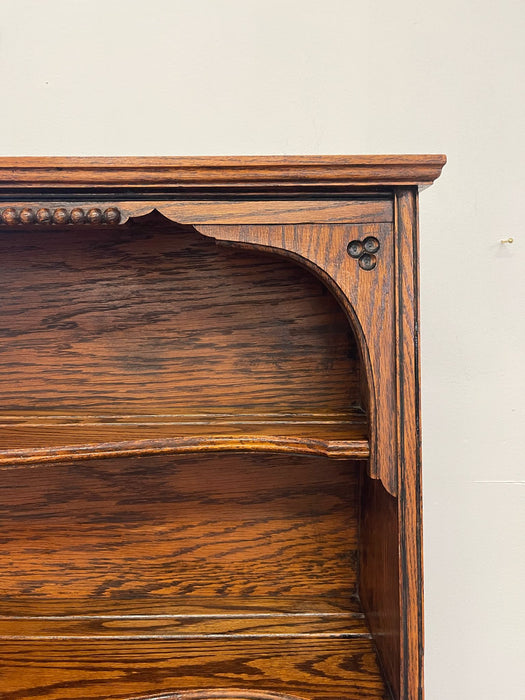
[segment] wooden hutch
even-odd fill
[[[0,359],[0,554],[0,696],[5,700],[97,700],[141,698],[272,700],[421,700],[423,648],[418,328],[418,190],[439,176],[445,157],[425,156],[157,158],[0,158],[0,281],[2,304]]]

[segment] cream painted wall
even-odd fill
[[[421,196],[421,244],[426,609],[426,700],[519,700],[525,698],[524,597],[525,463],[525,228],[523,223],[525,178],[525,105],[523,85],[525,62],[525,6],[522,0],[442,0],[438,2],[369,0],[151,0],[0,0],[1,155],[184,155],[188,154],[447,153],[449,160],[441,179]],[[508,247],[498,242],[510,235],[516,240]]]

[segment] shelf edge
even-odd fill
[[[325,440],[310,438],[271,436],[264,437],[256,436],[215,436],[203,438],[189,437],[116,442],[24,449],[0,450],[0,467],[4,468],[25,465],[49,464],[105,458],[178,454],[221,451],[285,453],[343,458],[368,459],[370,452],[368,440]]]

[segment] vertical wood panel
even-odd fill
[[[418,196],[415,188],[397,191],[397,213],[396,236],[397,262],[396,279],[397,299],[398,363],[397,367],[399,424],[399,519],[401,633],[401,659],[400,696],[409,700],[423,700],[423,592],[421,486],[421,452],[420,431],[418,317]]]
[[[380,482],[364,476],[361,497],[361,515],[359,573],[359,596],[378,650],[385,676],[396,698],[400,697],[400,621],[398,500],[387,493]]]

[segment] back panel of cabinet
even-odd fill
[[[177,601],[210,597],[220,607],[238,599],[290,599],[290,606],[301,600],[315,608],[315,600],[348,602],[356,591],[356,578],[359,470],[357,463],[340,460],[257,454],[201,454],[164,457],[106,459],[74,464],[0,470],[2,561],[11,563],[0,570],[0,586],[4,596],[31,596],[66,599],[98,598],[113,599],[161,597]]]
[[[275,413],[342,414],[359,403],[357,350],[349,326],[332,296],[310,273],[281,258],[222,247],[191,230],[149,217],[149,222],[102,230],[43,230],[0,234],[2,321],[0,331],[0,392],[3,413],[114,416],[118,415],[227,414],[270,415]]]

